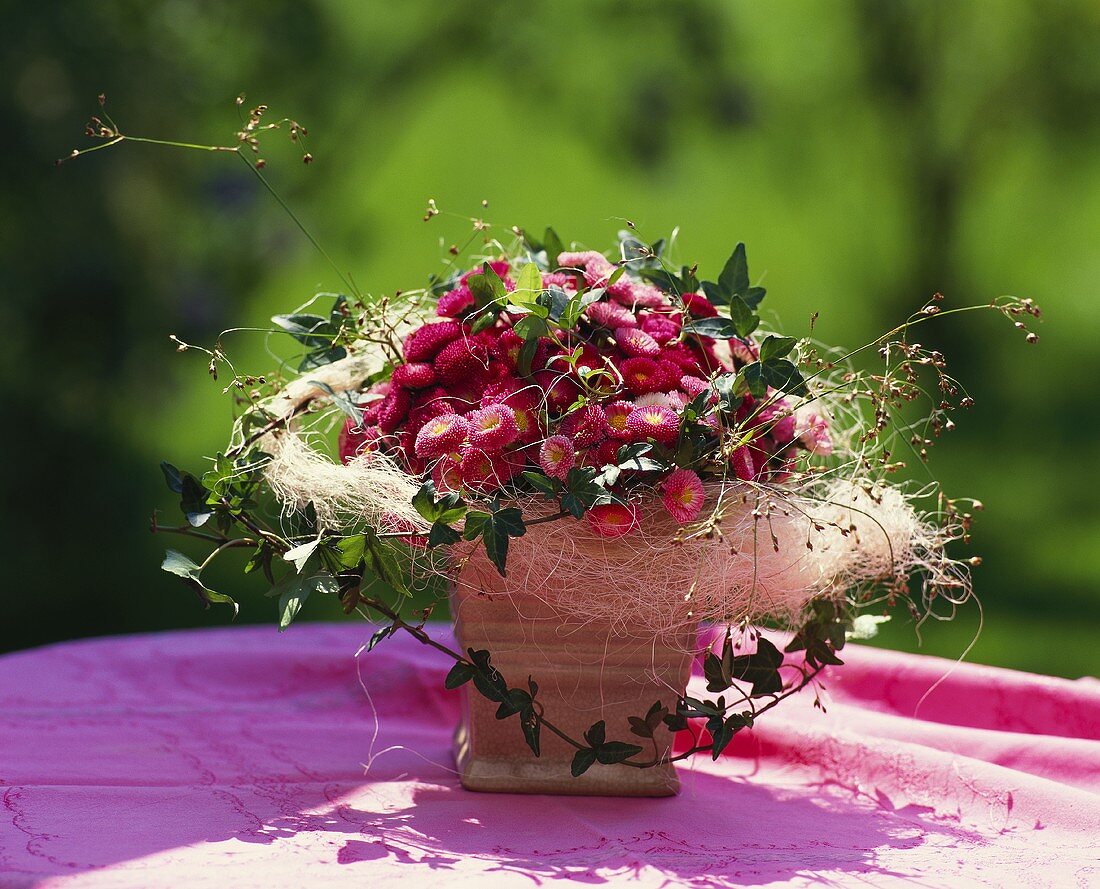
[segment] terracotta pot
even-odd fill
[[[489,594],[468,586],[451,589],[451,604],[456,637],[461,648],[489,649],[493,664],[512,687],[525,687],[529,676],[537,682],[546,718],[575,739],[601,718],[606,724],[607,739],[639,744],[651,755],[653,743],[630,733],[627,716],[643,716],[657,699],[672,711],[689,678],[696,634],[687,631],[670,638],[614,634],[610,627],[568,617],[530,593]],[[576,749],[544,728],[541,733],[541,754],[537,759],[524,740],[517,716],[496,720],[496,706],[468,683],[463,689],[462,717],[455,736],[455,753],[463,787],[473,791],[624,796],[668,796],[678,793],[679,782],[672,764],[641,769],[620,764],[597,764],[575,779],[569,769]],[[655,733],[658,751],[670,750],[673,735],[662,724]]]

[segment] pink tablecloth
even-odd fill
[[[830,678],[828,714],[812,709],[810,696],[787,702],[715,764],[700,758],[675,799],[635,800],[470,794],[460,788],[451,769],[449,743],[457,699],[440,687],[444,660],[408,639],[391,639],[361,658],[362,688],[353,655],[368,631],[361,625],[297,625],[282,637],[267,629],[233,629],[87,641],[11,655],[0,660],[0,885],[85,887],[422,886],[551,885],[556,881],[707,886],[810,885],[989,887],[1100,885],[1100,683],[1052,679],[975,666],[960,667],[913,713],[920,696],[951,666],[947,662],[858,648],[845,651],[849,664]]]

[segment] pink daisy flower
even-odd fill
[[[545,404],[550,413],[557,414],[563,413],[575,402],[580,391],[574,382],[566,375],[550,370],[539,370],[534,375],[534,380],[543,390]]]
[[[741,446],[735,450],[731,456],[731,466],[737,478],[743,481],[750,481],[754,478],[756,471],[752,454],[748,446]]]
[[[432,360],[442,348],[462,335],[462,327],[458,322],[452,320],[427,324],[411,332],[405,340],[403,346],[404,355],[408,362],[422,362]]]
[[[620,327],[613,332],[620,350],[630,357],[656,358],[660,353],[660,346],[655,339],[643,330],[636,328]]]
[[[443,347],[435,358],[434,365],[438,379],[445,387],[462,386],[469,383],[472,377],[477,377],[484,382],[487,377],[487,350],[483,342],[472,338],[460,338],[452,341]]]
[[[491,453],[498,453],[518,439],[519,433],[515,412],[504,404],[496,403],[472,412],[467,415],[469,441],[472,447]]]
[[[445,454],[433,465],[431,475],[438,491],[459,491],[462,487],[461,462],[460,454],[456,451]]]
[[[561,424],[561,433],[572,438],[576,446],[583,448],[592,446],[605,438],[607,434],[607,422],[604,410],[597,405],[589,405],[568,415]]]
[[[502,281],[506,278],[509,273],[510,269],[509,263],[503,259],[489,262],[490,267]],[[483,269],[481,265],[467,272],[461,277],[461,284],[466,285],[471,277],[483,273]]]
[[[679,381],[679,387],[693,399],[704,392],[709,390],[710,386],[708,382],[698,377],[691,375],[682,375]]]
[[[640,324],[641,329],[648,334],[660,345],[664,345],[678,336],[680,332],[680,326],[668,317],[659,315],[649,315]]]
[[[464,283],[457,288],[440,296],[437,305],[437,315],[442,317],[457,318],[475,305],[475,298]]]
[[[716,308],[708,301],[704,295],[697,293],[684,293],[681,298],[687,311],[691,314],[697,317],[715,317],[718,313]]]
[[[459,472],[463,487],[474,492],[483,493],[496,489],[512,475],[512,471],[500,453],[489,454],[478,448],[470,447],[462,454],[459,464]]]
[[[445,413],[428,420],[422,427],[416,437],[414,448],[416,456],[425,459],[432,459],[442,456],[446,453],[457,450],[469,433],[469,424],[466,418],[453,413]]]
[[[576,462],[576,453],[572,442],[565,435],[552,435],[544,441],[539,452],[539,465],[548,477],[564,480]]]
[[[436,375],[433,366],[428,363],[408,363],[394,368],[391,379],[395,386],[401,386],[412,389],[422,389],[432,386],[436,381]]]
[[[614,438],[608,438],[600,442],[596,450],[596,465],[599,467],[610,464],[614,465],[618,463],[618,450],[622,443],[621,441]]]
[[[585,314],[596,324],[613,330],[619,328],[632,328],[637,327],[638,323],[633,313],[623,306],[612,302],[596,302],[586,308]]]
[[[411,407],[412,397],[409,390],[401,387],[395,387],[383,398],[378,411],[378,426],[385,433],[393,433],[407,416]]]
[[[636,509],[633,505],[627,504],[612,503],[593,507],[585,513],[586,520],[593,531],[599,536],[610,539],[617,538],[637,529],[639,522],[639,517]]]
[[[640,395],[659,390],[663,380],[657,363],[648,358],[639,357],[637,358],[630,358],[623,362],[620,369],[626,387],[636,395]]]
[[[635,406],[627,421],[627,429],[634,440],[643,441],[651,439],[667,447],[676,443],[679,433],[679,418],[673,410],[663,405]]]
[[[672,472],[663,482],[663,505],[672,517],[682,524],[694,521],[700,515],[705,497],[702,481],[695,472],[681,468]]]
[[[629,402],[620,400],[609,404],[604,410],[608,436],[619,441],[630,439],[631,435],[627,427],[627,421],[635,406]]]

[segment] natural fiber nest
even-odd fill
[[[662,508],[657,497],[638,503],[641,529],[612,541],[597,535],[585,521],[567,518],[530,527],[524,536],[510,540],[507,577],[500,576],[479,545],[456,545],[449,573],[454,583],[492,595],[533,594],[578,618],[607,623],[618,631],[670,633],[703,619],[755,623],[766,618],[794,622],[810,600],[821,595],[838,595],[862,584],[903,579],[916,570],[951,573],[942,553],[943,531],[920,517],[902,492],[895,488],[840,480],[812,483],[801,489],[745,483],[709,484],[707,502],[720,504],[710,533],[685,534]],[[410,503],[420,484],[382,453],[368,453],[343,466],[307,443],[292,420],[259,443],[273,458],[266,468],[267,481],[287,511],[312,503],[321,524],[334,529],[364,520],[381,529],[428,531],[428,525]],[[311,401],[329,398],[326,387],[336,392],[355,389],[381,364],[378,355],[358,354],[318,369],[290,384],[269,402],[267,409],[278,417],[294,417]],[[517,503],[528,519],[545,514],[551,506],[533,496]]]

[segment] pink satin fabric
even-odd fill
[[[362,624],[294,626],[281,637],[272,629],[241,628],[83,641],[0,658],[0,886],[102,887],[463,886],[552,886],[559,880],[651,886],[806,886],[1079,887],[1100,884],[1100,682],[1068,681],[968,665],[956,667],[918,707],[918,701],[952,664],[854,646],[843,652],[848,664],[827,677],[827,714],[813,708],[810,693],[789,701],[736,740],[716,764],[704,756],[684,770],[679,798],[646,800],[469,794],[461,789],[452,770],[450,739],[458,699],[441,687],[446,659],[407,638],[388,639],[356,663],[355,652],[370,633]]]

